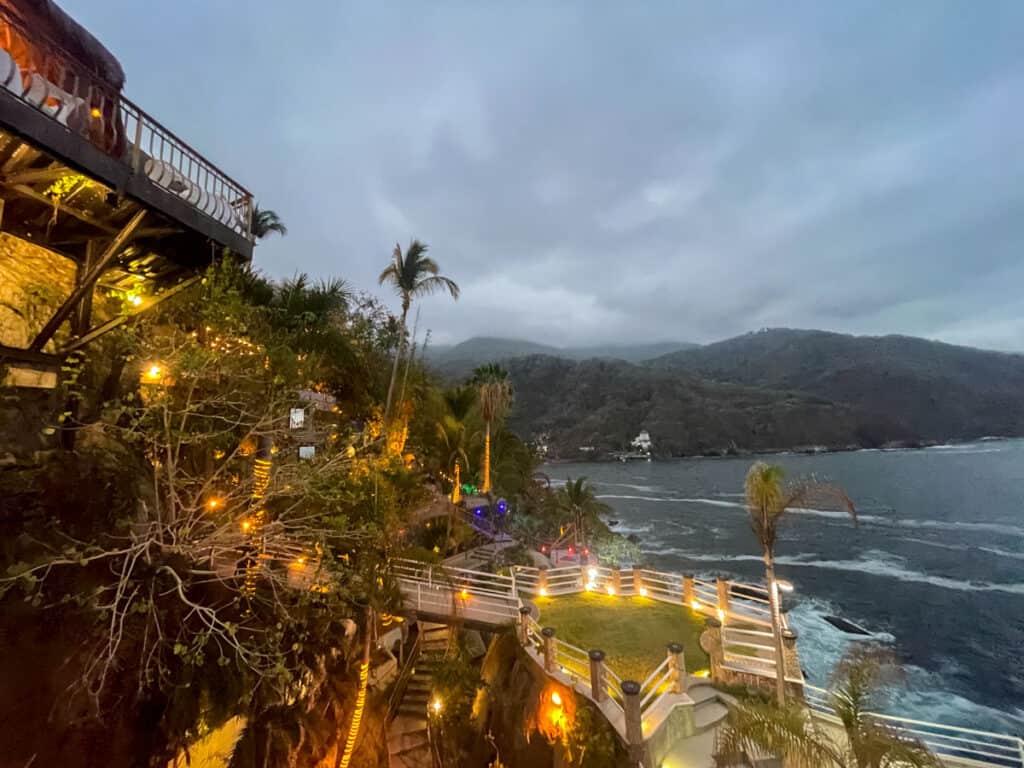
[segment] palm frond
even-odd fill
[[[449,278],[442,276],[433,275],[428,277],[420,278],[409,292],[411,296],[416,297],[431,295],[435,293],[447,291],[451,295],[453,299],[458,299],[460,292],[459,285]]]
[[[785,764],[791,768],[827,768],[831,766],[843,767],[844,761],[833,745],[813,728],[807,713],[796,704],[782,708],[770,703],[753,701],[740,704],[731,710],[720,733],[716,751],[724,761],[737,761],[746,756],[752,758],[771,756],[782,758]]]

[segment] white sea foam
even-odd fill
[[[662,489],[656,486],[605,481],[601,481],[596,481],[595,484],[601,487],[621,487],[647,493],[656,493]]]

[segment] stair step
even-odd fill
[[[703,731],[716,724],[726,717],[728,710],[725,706],[718,702],[713,700],[708,700],[697,706],[694,712],[694,720],[695,726],[698,731]]]
[[[400,754],[409,750],[417,748],[428,743],[427,728],[423,727],[418,729],[406,731],[398,734],[389,734],[388,739],[388,746],[389,754]]]

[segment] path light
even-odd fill
[[[162,371],[161,367],[156,364],[151,364],[145,372],[145,378],[150,381],[159,381]]]
[[[467,600],[469,597],[469,593],[467,589],[463,588],[460,593],[460,595],[463,600]]]
[[[596,579],[598,571],[595,567],[590,567],[587,571],[588,578],[592,583]]]
[[[143,301],[142,297],[136,294],[131,296],[129,300],[132,305],[137,307],[141,305]]]
[[[207,507],[211,510],[216,510],[220,506],[221,502],[218,498],[210,498],[207,503]]]
[[[608,595],[611,596],[615,596],[615,590],[613,586],[609,585],[608,585],[606,589]]]
[[[562,706],[562,699],[560,695],[557,691],[552,691],[550,698],[551,701],[554,705],[559,707]]]
[[[701,605],[699,601],[695,599],[691,601],[691,607],[694,611],[698,611],[701,609]]]
[[[642,597],[646,597],[648,593],[646,588],[645,587],[641,587],[639,591],[639,595]]]
[[[724,610],[722,609],[718,609],[717,611],[717,615],[720,622],[724,623],[725,621],[726,615]]]
[[[435,697],[431,703],[431,708],[436,716],[441,713],[442,707],[442,703],[440,699]]]
[[[251,521],[247,520],[246,520],[241,523],[242,530],[247,532],[250,530],[251,526]]]
[[[539,595],[542,597],[547,597],[548,593],[546,588],[542,587],[539,590]]]

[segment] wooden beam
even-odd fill
[[[136,310],[116,317],[89,331],[62,349],[59,354],[65,355],[82,347],[117,327],[158,305],[167,299],[191,287],[202,279],[202,275],[195,275],[168,289],[155,297]]]
[[[65,166],[60,166],[55,168],[34,169],[14,173],[8,175],[3,178],[3,182],[9,185],[42,183],[50,183],[70,175],[76,175],[75,172]]]
[[[91,291],[96,281],[114,258],[120,252],[130,239],[146,214],[146,209],[141,208],[115,237],[102,253],[96,263],[80,283],[76,285],[68,299],[62,304],[32,342],[29,348],[35,351],[40,351],[46,342],[50,340],[87,291]]]
[[[8,360],[15,361],[23,365],[41,370],[52,370],[61,366],[63,356],[33,351],[29,349],[21,349],[0,344],[0,360]]]
[[[119,231],[115,228],[105,224],[89,216],[74,208],[58,202],[56,206],[59,211],[91,225],[109,234],[114,235]],[[2,186],[22,196],[53,208],[55,202],[48,197],[23,184],[9,184],[3,183]]]

